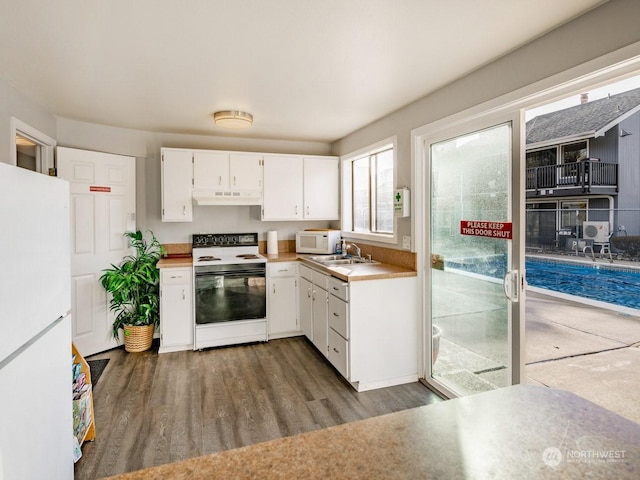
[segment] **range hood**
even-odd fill
[[[262,193],[259,191],[235,191],[213,190],[193,190],[192,195],[193,205],[225,205],[229,206],[246,205],[262,205]]]

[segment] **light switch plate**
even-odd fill
[[[412,249],[411,248],[411,237],[409,236],[403,236],[403,243],[402,248],[408,250]]]

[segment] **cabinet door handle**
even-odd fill
[[[339,291],[339,288],[334,286],[335,287],[332,287],[334,291]]]
[[[338,350],[334,347],[333,346],[333,351],[336,353],[340,353],[339,350]]]
[[[222,178],[223,177],[219,176],[219,186],[221,186],[222,182]]]
[[[233,184],[235,187],[236,183],[236,177],[234,174],[233,179]]]
[[[186,294],[184,288],[182,291],[182,299],[185,300],[186,298]]]
[[[340,315],[335,312],[333,312],[333,316],[338,317],[340,317],[338,316]]]
[[[311,288],[308,288],[308,298],[311,298]]]
[[[183,216],[186,215],[186,205],[183,205]]]
[[[316,291],[314,290],[312,290],[312,300],[316,301],[315,300],[315,295]]]
[[[277,293],[276,292],[276,286],[274,282],[273,287],[273,294]]]
[[[297,217],[298,213],[298,207],[296,204],[295,209],[295,214]]]
[[[307,204],[306,210],[306,214],[309,215],[309,207]]]

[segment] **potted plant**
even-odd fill
[[[115,339],[119,339],[119,333],[122,328],[124,334],[125,350],[131,352],[141,352],[150,348],[155,327],[159,326],[159,271],[156,266],[157,262],[165,252],[163,247],[151,231],[151,238],[148,242],[140,230],[135,232],[124,232],[136,253],[126,256],[118,266],[112,264],[110,268],[103,270],[100,280],[102,285],[110,295],[109,309],[116,314],[113,324],[113,335]]]

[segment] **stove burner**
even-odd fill
[[[198,261],[202,262],[203,261],[217,261],[221,260],[220,258],[213,256],[202,256],[198,258]]]
[[[250,259],[256,259],[261,258],[254,254],[240,254],[236,256],[237,258]]]

